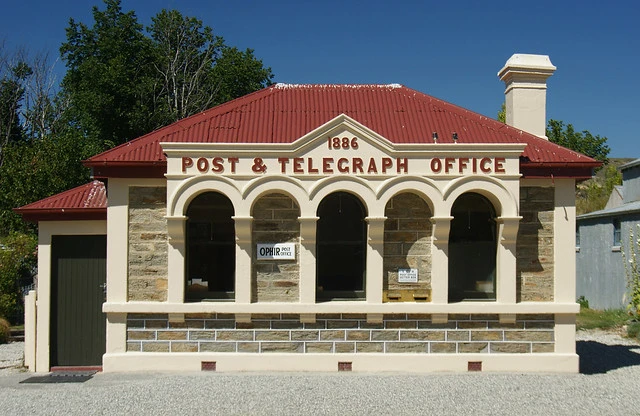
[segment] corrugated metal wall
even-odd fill
[[[584,296],[589,302],[590,309],[606,309],[623,308],[627,305],[623,298],[626,290],[626,280],[621,250],[613,246],[613,217],[601,217],[581,220],[578,222],[580,235],[580,248],[576,254],[577,268],[577,279],[576,297]],[[629,242],[629,232],[640,220],[640,214],[614,217],[621,220],[621,232],[622,248],[626,250]]]

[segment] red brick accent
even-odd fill
[[[352,362],[338,362],[338,371],[352,371]]]
[[[201,371],[216,371],[216,361],[202,361],[201,364]]]
[[[471,372],[478,372],[482,371],[482,362],[480,361],[469,361],[468,364],[468,371]]]

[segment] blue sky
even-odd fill
[[[163,8],[174,8],[189,16],[197,17],[233,46],[254,48],[256,56],[273,69],[276,83],[398,83],[494,118],[504,99],[504,85],[495,75],[513,53],[548,54],[558,71],[548,80],[547,117],[573,124],[575,128],[608,137],[612,157],[640,157],[639,137],[640,123],[640,5],[630,0],[604,2],[589,0],[578,1],[498,2],[464,1],[334,1],[164,0],[122,0],[123,9],[135,11],[141,23],[148,26],[151,17]],[[92,25],[91,5],[104,9],[101,0],[32,1],[23,0],[4,3],[0,17],[0,39],[5,39],[5,47],[22,46],[31,51],[49,51],[56,57],[70,17]],[[64,74],[64,66],[60,61],[58,70]]]

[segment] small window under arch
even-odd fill
[[[197,196],[190,204],[187,211],[186,248],[186,282],[185,299],[189,301],[208,300],[233,300],[235,296],[235,226],[233,218],[234,210],[232,203],[227,197],[217,192],[207,192]]]
[[[452,209],[452,218],[449,240],[449,302],[456,302],[466,300],[496,300],[496,255],[497,251],[496,222],[496,215],[494,207],[486,197],[476,193],[465,193],[454,202]]]

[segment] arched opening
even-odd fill
[[[493,206],[487,198],[477,193],[465,193],[454,202],[451,213],[453,217],[451,224],[449,240],[449,285],[448,290],[450,303],[466,300],[496,300],[496,253],[497,249],[496,224],[496,214]]]
[[[316,240],[317,300],[349,299],[365,298],[366,226],[366,211],[361,201],[351,194],[344,192],[336,192],[324,198],[319,205],[317,214],[318,218]]]
[[[233,300],[235,296],[235,227],[233,218],[234,210],[232,203],[225,195],[217,192],[207,192],[197,196],[190,204],[187,210],[186,251],[186,286],[185,295],[186,301],[195,301],[208,299],[225,300]]]

